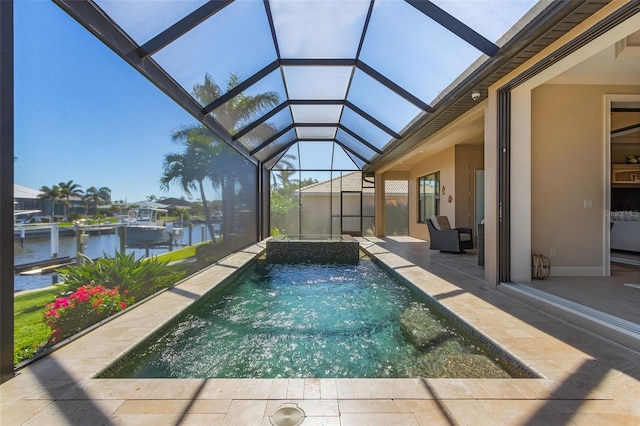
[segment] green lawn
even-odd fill
[[[171,262],[188,259],[196,256],[196,248],[202,245],[209,244],[211,242],[202,242],[194,245],[164,253],[157,256],[158,259],[164,261]]]
[[[47,341],[51,330],[44,322],[44,313],[45,305],[52,302],[59,293],[59,288],[46,287],[46,288],[17,294],[14,298],[14,364],[18,363],[32,357],[36,352],[39,347]]]
[[[14,298],[14,365],[32,357],[41,346],[47,342],[51,330],[44,322],[45,305],[52,302],[60,293],[60,288],[46,287],[48,288],[31,291],[16,294]],[[202,243],[180,249],[157,256],[163,261],[172,262],[195,257],[197,247],[206,243]],[[190,273],[196,272],[189,269],[184,271]],[[176,265],[175,270],[182,269]]]

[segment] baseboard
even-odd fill
[[[606,276],[605,271],[603,267],[579,267],[551,266],[550,276]]]

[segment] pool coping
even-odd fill
[[[434,298],[406,279],[387,265],[381,262],[370,252],[357,241],[353,241],[359,248],[358,260],[367,259],[375,264],[377,268],[386,272],[391,279],[414,292],[421,297],[429,308],[445,319],[463,335],[467,336],[470,345],[478,345],[484,355],[494,359],[507,373],[517,375],[510,378],[542,378],[538,372],[526,365],[516,357],[501,348],[488,336],[480,332],[469,324],[463,321]],[[140,340],[129,350],[115,358],[110,364],[96,373],[94,379],[129,378],[125,376],[118,376],[117,372],[141,351],[145,351],[167,332],[167,327],[172,327],[179,318],[193,306],[189,305],[173,317],[168,319],[154,331]],[[249,260],[229,276],[214,283],[211,287],[202,297],[206,297],[215,290],[226,287],[233,282],[247,269],[255,265],[259,258],[271,262],[282,263],[282,257],[270,261],[269,252],[269,245],[274,239],[270,239],[266,245],[266,260],[263,252]],[[321,255],[317,261],[323,263],[332,261]],[[313,244],[313,241],[306,241],[305,244]],[[339,261],[344,260],[339,257],[333,261]],[[298,258],[291,262],[301,262]],[[194,300],[194,304],[201,300]]]
[[[282,401],[304,402],[305,411],[320,417],[341,416],[351,407],[358,413],[376,413],[385,405],[385,412],[412,412],[419,419],[415,404],[437,401],[447,401],[446,415],[456,401],[531,401],[537,405],[542,401],[607,401],[618,413],[620,403],[631,408],[626,415],[635,420],[640,417],[640,409],[633,399],[637,379],[620,373],[587,392],[581,386],[582,376],[575,377],[575,372],[596,361],[593,356],[496,307],[496,303],[488,299],[507,298],[506,303],[522,303],[489,289],[487,300],[388,251],[375,243],[375,239],[361,239],[361,248],[383,265],[398,274],[495,342],[527,366],[540,374],[542,378],[496,379],[162,379],[94,379],[95,375],[121,357],[221,282],[263,253],[265,249],[264,241],[239,251],[175,286],[67,344],[46,357],[19,371],[17,376],[0,387],[2,399],[0,407],[4,419],[10,413],[18,423],[43,416],[60,401],[90,403],[98,407],[98,415],[124,415],[123,407],[135,406],[149,414],[142,401],[164,401],[168,404],[164,409],[183,416],[193,414],[193,402],[198,401],[208,407],[205,411],[212,414],[228,413],[237,401],[261,401],[263,418]],[[25,404],[32,407],[31,411],[19,410]],[[387,406],[381,401],[394,401],[394,407]],[[377,408],[366,402],[372,400],[381,405]],[[637,360],[637,352],[624,354]],[[474,280],[461,275],[457,280]]]

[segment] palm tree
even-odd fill
[[[209,221],[208,207],[203,190],[204,181],[208,179],[214,189],[222,188],[223,198],[223,210],[225,218],[223,230],[225,238],[233,221],[233,190],[235,182],[246,178],[238,161],[238,155],[225,143],[217,139],[214,134],[202,125],[186,126],[172,134],[172,140],[183,145],[185,149],[184,154],[166,154],[164,161],[164,173],[160,182],[166,190],[170,181],[178,181],[185,192],[190,195],[190,190],[198,188],[201,194],[208,229],[212,232],[213,226]],[[277,92],[268,92],[257,96],[238,95],[212,112],[215,119],[233,135],[260,112],[280,104]],[[209,74],[205,74],[204,83],[194,85],[192,95],[205,106],[221,96],[222,91]],[[252,133],[258,140],[264,140],[275,133],[275,129],[266,124],[257,127]],[[237,74],[231,74],[227,84],[227,92],[237,86],[240,82]],[[188,167],[197,167],[197,172],[187,170]]]
[[[290,178],[295,172],[295,168],[293,162],[297,160],[296,156],[292,154],[284,154],[278,162],[276,166],[272,170],[273,185],[274,189],[277,188],[277,179],[279,178],[281,182],[283,188],[286,188],[290,182]]]
[[[55,202],[59,199],[61,195],[60,188],[58,185],[53,185],[52,187],[44,186],[40,187],[40,193],[37,197],[44,200],[51,200],[52,207],[51,212],[52,220],[55,213]]]
[[[213,111],[214,118],[226,129],[232,134],[235,134],[239,129],[245,125],[257,114],[259,114],[278,105],[280,101],[277,92],[268,92],[250,97],[244,94],[240,94]],[[206,105],[220,97],[222,93],[221,89],[213,80],[209,73],[205,74],[204,83],[194,85],[192,95],[199,100],[201,104]],[[235,88],[241,82],[237,73],[232,73],[227,83],[226,88],[228,92]],[[262,126],[261,132],[267,132],[270,137],[273,133],[273,129],[269,129],[268,126]],[[262,140],[266,139],[261,137]]]
[[[71,180],[67,182],[61,182],[58,184],[60,188],[60,195],[67,209],[66,215],[69,216],[70,204],[70,196],[81,196],[85,193],[80,189],[81,185],[75,183]]]
[[[98,189],[100,201],[101,200],[106,204],[110,204],[111,202],[111,192],[110,188],[106,187],[101,187]]]
[[[210,143],[210,139],[195,129],[193,132],[181,135],[179,139],[187,138],[184,142],[184,151],[182,154],[178,153],[170,153],[165,155],[163,163],[164,172],[160,180],[162,190],[168,190],[172,181],[176,182],[187,195],[191,196],[191,190],[199,190],[200,195],[203,205],[206,226],[214,244],[215,242],[215,237],[213,224],[211,222],[209,210],[204,189],[204,182],[209,176],[212,158],[215,158],[215,151],[216,146]]]
[[[98,207],[99,203],[110,203],[111,195],[111,190],[107,187],[103,187],[97,188],[93,186],[86,190],[85,195],[85,206],[88,206],[89,201],[94,201],[95,211],[94,217],[98,217]]]

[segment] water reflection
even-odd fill
[[[22,246],[19,239],[14,240],[14,264],[18,265],[52,258],[50,236],[27,236]],[[91,235],[87,241],[85,254],[92,258],[100,257],[106,253],[112,257],[121,245],[117,234]],[[52,275],[14,275],[14,290],[18,291],[46,287],[52,283]],[[76,239],[72,236],[59,236],[58,257],[76,257]],[[192,226],[191,241],[194,244],[210,239],[203,224],[197,224]],[[173,249],[188,245],[189,241],[189,229],[185,227],[182,239],[176,241]],[[168,251],[168,247],[157,247],[149,249],[149,256],[161,254]],[[134,253],[136,258],[146,255],[146,249],[135,249],[127,248],[126,253]]]

